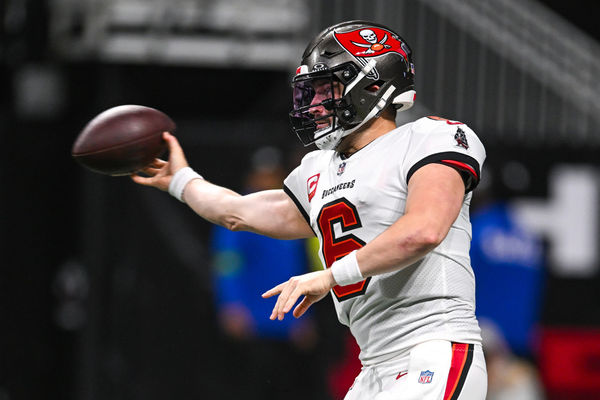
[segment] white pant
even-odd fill
[[[463,400],[484,400],[487,392],[487,374],[484,356],[481,345],[454,343],[443,340],[433,340],[416,345],[407,353],[392,361],[368,367],[364,367],[345,397],[345,400]]]

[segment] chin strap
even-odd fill
[[[364,78],[376,67],[377,62],[373,59],[371,59],[367,64],[363,66],[363,67],[357,76],[344,90],[344,95],[348,93]]]

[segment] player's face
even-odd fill
[[[306,145],[313,143],[319,132],[323,135],[327,134],[327,130],[335,130],[339,128],[337,120],[336,111],[342,101],[344,89],[343,84],[336,80],[334,76],[330,74],[325,76],[321,76],[314,78],[303,78],[295,79],[292,85],[293,89],[293,109],[289,114],[294,130],[302,142]]]
[[[312,84],[313,89],[315,94],[310,104],[311,106],[308,111],[315,119],[317,125],[317,129],[321,129],[329,127],[333,122],[333,117],[331,111],[333,107],[333,100],[342,98],[343,86],[340,82],[329,79],[322,79],[320,80],[315,80]]]

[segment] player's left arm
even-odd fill
[[[418,169],[411,178],[408,184],[408,193],[405,214],[381,234],[357,252],[356,256],[361,273],[365,278],[403,268],[419,260],[441,243],[448,233],[453,223],[458,217],[465,195],[465,185],[460,175],[455,169],[442,164],[432,163]]]
[[[356,252],[356,259],[361,276],[365,278],[403,268],[419,260],[440,244],[447,234],[452,224],[457,218],[463,203],[465,192],[465,185],[459,173],[454,169],[445,165],[432,163],[419,168],[409,180],[407,201],[405,214],[381,234]],[[265,293],[263,297],[279,296],[270,318],[283,319],[284,315],[289,312],[299,298],[304,294],[304,298],[294,310],[293,315],[299,317],[314,303],[323,298],[337,283],[332,272],[332,268],[292,278]]]

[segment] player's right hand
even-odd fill
[[[289,312],[300,297],[304,296],[302,300],[296,307],[293,312],[293,316],[298,318],[304,314],[309,308],[313,304],[323,299],[336,284],[330,268],[324,270],[316,271],[293,277],[287,281],[278,285],[262,294],[263,299],[278,295],[277,300],[270,317],[271,320],[283,320],[285,314]]]
[[[173,175],[180,169],[189,166],[184,153],[176,137],[167,132],[163,132],[163,138],[167,144],[169,152],[169,160],[165,161],[157,158],[147,167],[131,175],[131,179],[135,182],[142,185],[154,187],[164,191],[167,191]]]

